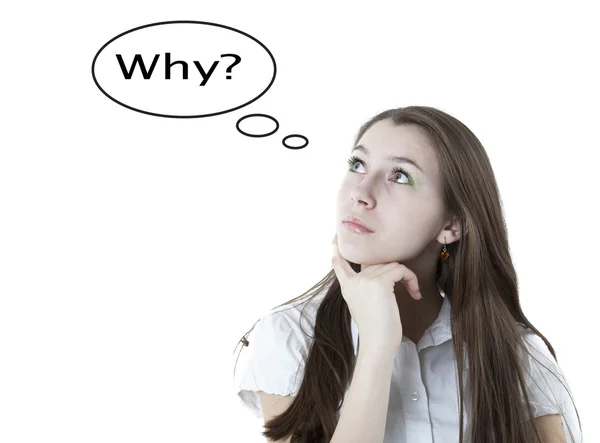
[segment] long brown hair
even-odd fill
[[[468,422],[467,437],[463,436],[464,360],[457,358],[460,393],[460,441],[495,443],[542,443],[533,423],[533,413],[519,356],[519,348],[531,355],[525,346],[517,322],[529,328],[543,340],[557,363],[555,351],[550,342],[527,319],[520,306],[517,277],[511,256],[500,195],[489,159],[480,141],[462,122],[442,111],[428,106],[410,106],[382,111],[359,128],[355,144],[374,123],[389,118],[397,125],[416,124],[427,133],[439,161],[445,210],[460,220],[462,237],[447,246],[450,258],[438,262],[436,276],[439,287],[451,301],[451,327],[455,356],[467,356],[467,398],[471,413]],[[338,421],[338,411],[351,381],[356,361],[351,334],[351,316],[333,268],[323,279],[303,294],[276,307],[288,305],[302,299],[309,300],[321,293],[325,293],[317,312],[312,340],[298,393],[288,409],[268,422],[262,435],[275,442],[290,437],[292,443],[330,442]],[[355,272],[360,272],[361,264],[349,263]],[[247,345],[246,338],[254,327],[240,340]]]

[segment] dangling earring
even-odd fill
[[[445,240],[444,241],[444,247],[440,255],[441,255],[442,259],[445,260],[451,255],[447,252]]]

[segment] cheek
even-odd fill
[[[336,196],[338,203],[339,203],[343,202],[346,196],[348,195],[343,186],[341,186],[338,191]]]
[[[426,216],[427,211],[422,207],[422,203],[418,200],[411,200],[407,199],[400,212],[397,216],[410,224],[421,223]]]
[[[348,199],[350,196],[351,189],[354,184],[347,176],[342,182],[339,188],[337,195],[338,199]]]
[[[423,207],[422,202],[408,199],[394,202],[384,205],[379,205],[384,215],[382,223],[384,229],[388,240],[394,243],[400,242],[402,243],[411,242],[413,239],[423,237],[431,224],[432,218],[431,212],[427,208]]]

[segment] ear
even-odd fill
[[[449,244],[459,240],[463,235],[461,232],[460,219],[456,216],[452,216],[451,219],[446,222],[445,225],[438,235],[437,240],[440,244]],[[464,235],[469,231],[466,229]]]

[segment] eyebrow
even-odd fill
[[[400,156],[395,156],[391,155],[387,157],[388,162],[389,161],[400,163],[402,163],[402,162],[411,164],[418,169],[424,174],[426,174],[424,172],[418,164],[413,160],[409,158]],[[369,152],[367,148],[360,144],[353,148],[351,152],[353,152],[356,150],[363,152],[367,155],[369,155]]]

